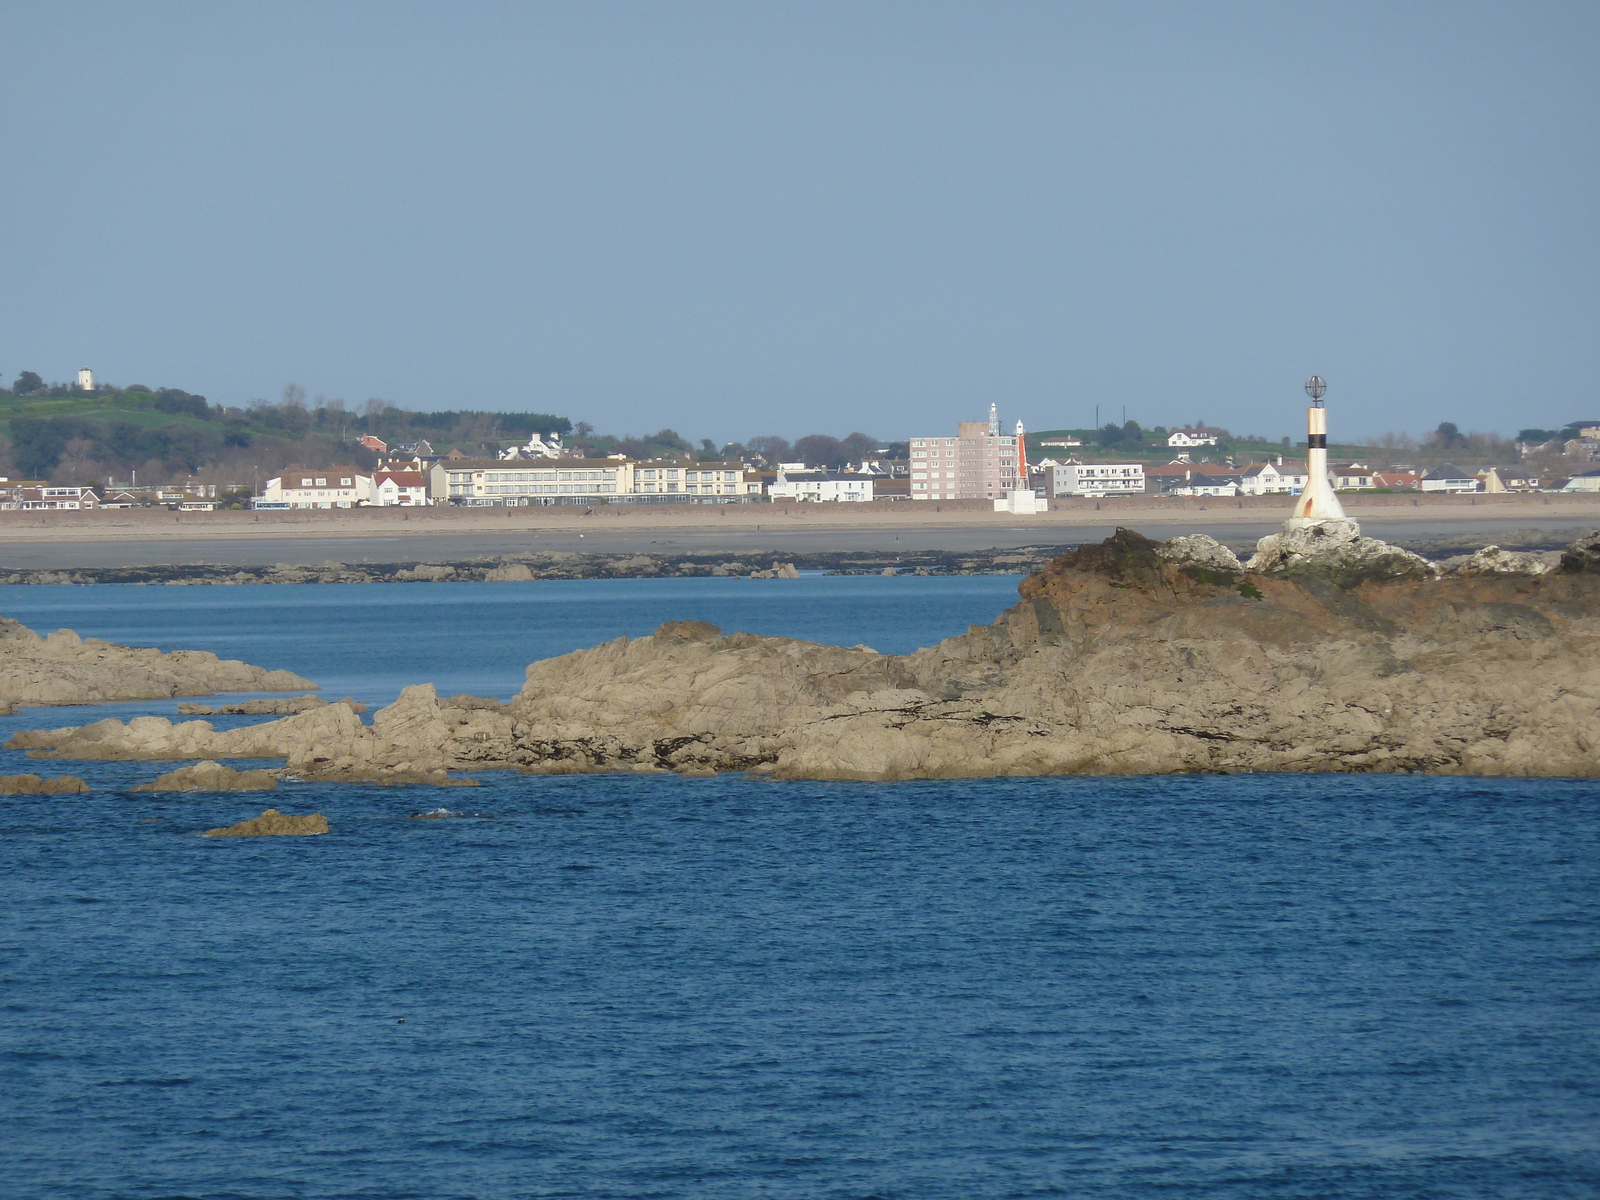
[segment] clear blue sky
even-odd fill
[[[1148,425],[1201,419],[1270,436],[1302,432],[1300,382],[1312,371],[1328,377],[1335,435],[1431,428],[1442,420],[1502,432],[1600,414],[1595,368],[1600,312],[1600,5],[1591,3],[633,4],[23,4],[0,4],[0,373],[64,379],[84,363],[112,382],[180,386],[229,404],[278,395],[287,380],[355,404],[374,394],[413,408],[480,407],[550,410],[621,432],[672,426],[697,439],[862,429],[882,439],[943,430],[988,409],[1045,429],[1127,412]]]

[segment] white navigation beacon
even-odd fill
[[[1327,386],[1320,376],[1314,375],[1305,383],[1305,390],[1313,401],[1307,411],[1308,437],[1307,483],[1294,505],[1293,518],[1309,520],[1345,519],[1345,513],[1330,483],[1327,465],[1327,414],[1322,402]]]

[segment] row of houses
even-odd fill
[[[116,488],[98,488],[90,486],[49,484],[43,481],[14,481],[0,477],[0,511],[33,511],[37,510],[86,511],[102,509],[125,509],[158,506],[179,511],[211,511],[216,507],[215,488],[209,487],[210,495],[197,494],[190,490],[163,488],[138,491]]]
[[[1155,494],[1203,497],[1228,497],[1302,493],[1309,481],[1306,462],[1278,460],[1244,466],[1179,461],[1148,467],[1140,463],[1091,463],[1046,461],[1043,465],[1043,495],[1092,497]],[[1337,463],[1329,465],[1329,482],[1337,491],[1416,491],[1424,493],[1509,493],[1551,491],[1600,491],[1600,470],[1564,477],[1543,476],[1522,468],[1496,466],[1470,469],[1449,463],[1421,470],[1376,471],[1360,463]]]

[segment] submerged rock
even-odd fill
[[[208,760],[172,771],[149,783],[136,786],[130,790],[138,792],[194,791],[205,792],[232,791],[273,790],[279,785],[276,776],[268,770],[255,770],[239,771],[217,762]]]
[[[73,776],[44,777],[34,774],[0,775],[0,795],[59,794],[87,794],[91,789],[83,780]]]
[[[488,582],[525,582],[534,580],[536,576],[526,563],[509,563],[487,570],[483,579]]]
[[[189,702],[180,702],[177,706],[178,714],[189,716],[230,715],[289,715],[327,706],[330,702],[313,695],[292,697],[255,699],[248,701],[212,706]],[[362,713],[368,711],[367,706],[350,698],[338,702],[351,708],[353,712]]]
[[[243,821],[231,826],[207,830],[202,836],[210,837],[303,836],[325,834],[331,831],[326,817],[320,813],[304,815],[281,814],[277,809],[268,808],[257,818]]]

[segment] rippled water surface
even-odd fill
[[[3,770],[75,770],[102,789],[87,797],[7,797],[0,828],[0,1195],[23,1197],[398,1197],[1583,1196],[1600,1191],[1600,788],[1590,782],[1303,776],[815,784],[665,777],[483,777],[479,789],[286,787],[271,796],[157,797],[121,790],[164,769],[158,764],[41,764],[5,751]],[[534,641],[555,652],[681,617],[905,650],[994,615],[1016,580],[813,580],[787,593],[740,580],[576,585],[551,598],[536,585],[2,590],[0,609],[36,625],[248,657],[354,691],[368,661],[375,701],[453,661],[464,689],[510,695]],[[328,837],[204,841],[198,831],[254,814],[266,803],[330,816]],[[5,728],[61,723],[108,710],[29,711]],[[110,708],[171,713],[171,703]]]

